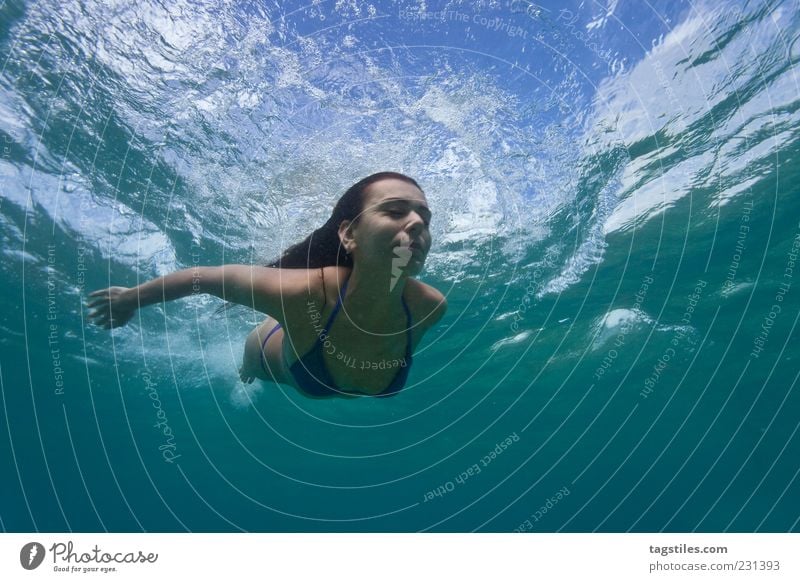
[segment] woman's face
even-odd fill
[[[410,276],[416,275],[421,271],[431,245],[431,237],[429,229],[431,215],[424,193],[414,185],[402,180],[392,179],[385,179],[372,184],[366,188],[363,211],[359,218],[352,226],[351,252],[356,261],[363,261],[365,265],[373,265],[377,268],[389,266],[402,268]]]

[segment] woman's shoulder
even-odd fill
[[[349,277],[352,271],[352,267],[347,267],[335,265],[331,265],[310,270],[308,291],[309,299],[315,302],[320,310],[327,308],[332,308],[336,304],[340,290]]]
[[[447,308],[447,300],[443,293],[434,287],[416,279],[409,278],[407,282],[408,287],[408,291],[406,295],[409,306],[415,321],[426,327],[434,326],[445,315]]]
[[[325,282],[330,278],[336,279],[326,272],[324,280],[322,269],[285,268],[280,271],[280,283],[281,301],[285,308],[304,308],[310,302],[320,305],[325,304]]]
[[[447,309],[447,301],[443,293],[434,287],[416,279],[410,277],[406,283],[407,287],[404,294],[414,321],[425,327],[433,326],[443,317]],[[348,267],[336,266],[328,266],[317,269],[308,271],[308,292],[311,300],[315,301],[320,309],[329,304],[335,304],[338,295],[338,291],[347,279],[352,270]]]

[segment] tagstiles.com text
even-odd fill
[[[648,564],[649,573],[698,571],[699,572],[711,572],[715,571],[726,572],[780,571],[780,560],[770,560],[758,559],[751,556],[752,559],[704,562],[700,560],[702,554],[726,555],[729,549],[725,546],[709,546],[701,547],[682,544],[673,546],[649,546],[649,553],[673,559],[689,557],[684,554],[691,554],[694,560],[688,561],[683,560],[679,561],[656,560]]]

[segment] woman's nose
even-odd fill
[[[409,214],[409,222],[407,226],[408,229],[416,233],[420,232],[424,227],[424,221],[420,215],[416,212],[412,210]]]

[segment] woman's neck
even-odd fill
[[[348,280],[345,300],[348,318],[360,328],[376,333],[393,333],[406,330],[405,311],[402,307],[402,297],[408,278],[405,273],[393,274],[390,270],[360,267],[357,263],[353,268]],[[399,325],[403,326],[400,330],[396,329]]]

